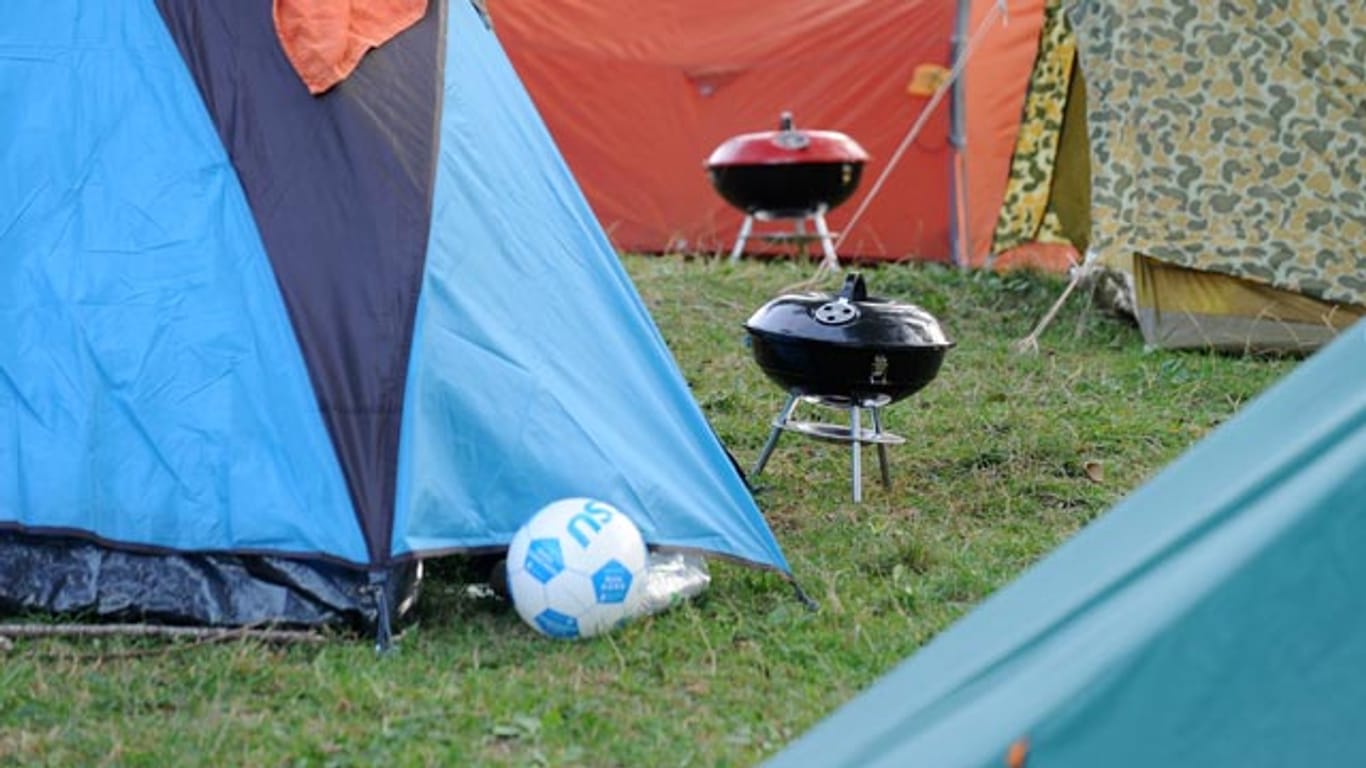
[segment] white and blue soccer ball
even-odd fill
[[[543,507],[517,531],[510,545],[507,560],[508,589],[519,616],[542,635],[566,639],[590,637],[619,626],[637,613],[643,600],[648,554],[642,535],[633,521],[619,510],[602,500],[568,497]]]

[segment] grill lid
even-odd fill
[[[954,346],[934,316],[916,305],[868,295],[865,281],[860,273],[850,273],[838,294],[811,292],[782,295],[764,304],[744,324],[749,333],[779,338],[796,338],[858,348],[896,349],[929,347],[947,349]]]
[[[712,152],[706,162],[708,168],[751,165],[777,165],[803,163],[865,163],[869,156],[859,144],[846,134],[834,131],[796,129],[790,111],[781,115],[779,130],[748,133],[735,136],[725,141]]]

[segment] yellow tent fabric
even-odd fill
[[[1069,30],[1060,0],[1047,0],[1038,51],[1028,88],[1020,129],[1012,159],[1010,175],[993,238],[993,253],[999,253],[1029,242],[1064,242],[1056,216],[1048,215],[1068,99],[1069,88],[1075,67],[1076,53],[1075,40]]]
[[[1086,120],[1086,90],[1084,72],[1080,66],[1074,66],[1066,97],[1067,101],[1061,126],[1045,229],[1060,239],[1071,243],[1081,252],[1088,251],[1091,235],[1091,162]]]
[[[1150,344],[1171,348],[1206,348],[1236,351],[1279,350],[1309,350],[1321,346],[1366,314],[1363,307],[1327,302],[1302,294],[1281,290],[1262,283],[1208,271],[1189,269],[1139,255],[1134,258],[1133,272],[1137,286],[1137,318]]]

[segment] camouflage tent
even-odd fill
[[[998,249],[1018,238],[1051,234],[1090,249],[1096,261],[1131,275],[1137,316],[1148,343],[1158,346],[1301,350],[1315,348],[1366,313],[1366,170],[1366,5],[1332,0],[1292,0],[1227,3],[1168,0],[1140,3],[1078,0],[1046,26],[1027,117],[1038,127],[1023,131],[1006,208],[996,234]],[[1090,177],[1090,186],[1075,183],[1081,173]],[[1089,202],[1089,216],[1076,213]]]

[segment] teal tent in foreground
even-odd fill
[[[1309,766],[1366,764],[1366,640],[1366,324],[1356,325],[1116,507],[788,748],[770,766],[993,766]]]

